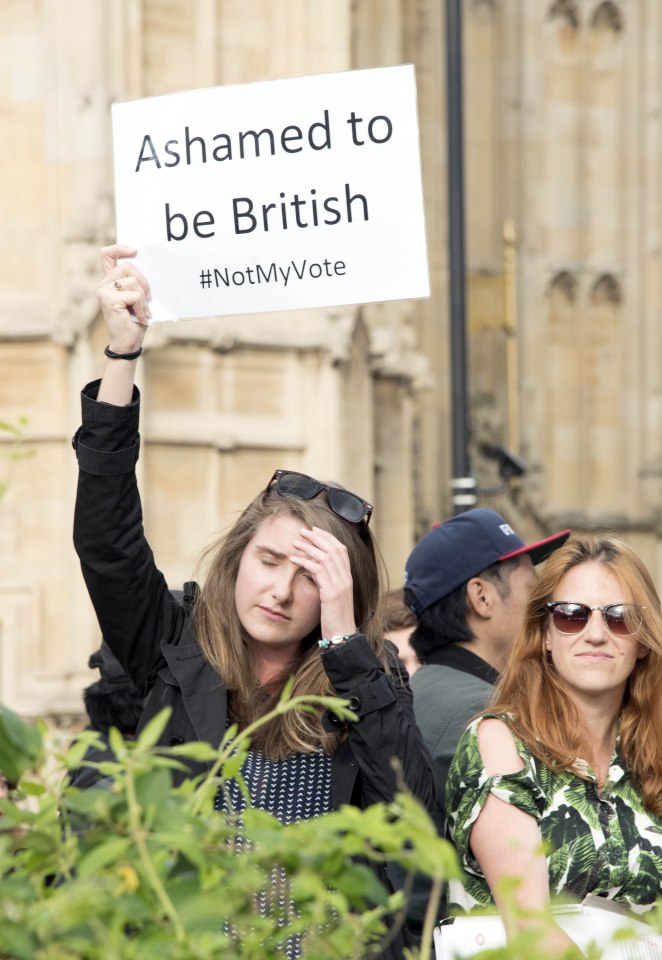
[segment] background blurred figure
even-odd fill
[[[444,835],[444,790],[450,764],[461,735],[470,719],[488,705],[522,621],[529,590],[536,577],[534,568],[565,542],[570,534],[569,529],[528,546],[499,513],[477,507],[434,526],[412,549],[406,564],[404,595],[417,620],[410,642],[422,665],[411,681],[416,721],[434,761],[437,800],[432,815],[440,835]],[[430,880],[417,876],[409,899],[408,916],[413,929],[421,929],[429,899]],[[439,920],[446,910],[441,902]]]
[[[439,803],[443,806],[445,780],[457,743],[468,721],[488,704],[522,622],[529,591],[536,577],[534,568],[568,540],[569,529],[527,546],[502,516],[493,510],[477,507],[436,525],[414,546],[406,563],[404,595],[417,620],[410,641],[422,665],[412,683],[415,717],[434,760]],[[438,823],[443,830],[443,811]]]
[[[101,762],[115,759],[108,742],[108,735],[111,727],[115,727],[125,739],[134,739],[143,707],[142,697],[106,643],[102,641],[101,647],[90,656],[87,666],[100,671],[100,678],[85,688],[83,692],[83,699],[89,720],[86,729],[98,732],[104,743],[104,748],[90,747],[84,757],[85,761]],[[97,769],[82,766],[71,773],[70,785],[83,789],[97,784],[102,777]]]
[[[100,733],[106,745],[106,750],[89,749],[84,759],[98,761],[114,758],[108,744],[108,735],[111,727],[115,727],[125,739],[134,739],[144,704],[143,698],[104,639],[100,648],[91,655],[88,662],[89,669],[98,669],[101,677],[83,690],[83,699],[89,722],[86,729]],[[73,786],[89,786],[98,779],[97,772],[91,769],[82,768],[72,775]],[[186,604],[190,598],[185,598],[183,590],[171,590],[170,594],[177,602]]]
[[[90,720],[89,728],[97,731],[107,736],[111,727],[116,727],[125,738],[134,738],[143,705],[142,697],[104,640],[101,647],[90,656],[88,664],[91,669],[98,669],[101,677],[83,690],[83,698],[87,714]]]
[[[385,636],[397,646],[400,658],[408,671],[410,678],[420,665],[419,661],[409,641],[412,632],[416,624],[416,619],[413,613],[404,603],[404,591],[402,587],[391,591],[386,595],[384,612],[385,626]]]

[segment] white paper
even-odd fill
[[[138,248],[136,263],[150,280],[154,321],[428,297],[429,286],[414,69],[409,65],[189,91],[117,104],[112,106],[117,230],[117,240]]]

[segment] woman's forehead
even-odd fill
[[[283,511],[267,517],[259,523],[254,532],[250,542],[262,544],[278,549],[278,544],[283,544],[297,538],[301,529],[307,525],[302,520],[291,513]]]
[[[562,599],[583,601],[586,595],[594,596],[598,594],[611,597],[612,601],[624,599],[624,590],[620,579],[610,567],[597,561],[587,561],[571,567],[561,578],[554,593],[556,597],[561,598],[561,593],[565,594]]]

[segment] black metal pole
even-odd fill
[[[461,513],[476,503],[476,481],[470,475],[467,370],[465,270],[463,108],[462,61],[462,25],[461,0],[446,0],[446,68],[447,124],[448,208],[448,237],[450,324],[452,434],[452,460],[453,476],[450,483],[454,513]]]

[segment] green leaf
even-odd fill
[[[374,873],[369,867],[359,864],[353,865],[349,864],[345,871],[334,879],[334,884],[347,898],[352,905],[359,908],[365,906],[366,900],[379,904],[386,904],[387,894],[385,889],[379,881]]]
[[[166,803],[169,797],[171,788],[171,778],[169,772],[163,769],[157,769],[141,775],[136,779],[136,792],[138,800],[143,810],[156,809]]]
[[[74,769],[78,767],[89,748],[103,748],[103,742],[99,733],[85,730],[80,733],[60,758],[68,769]]]
[[[217,752],[209,743],[200,741],[194,741],[168,748],[168,755],[183,756],[199,762],[214,762],[217,758]]]
[[[281,693],[280,698],[280,702],[283,703],[289,701],[291,697],[294,686],[294,676],[290,676],[286,682]]]
[[[0,944],[1,956],[11,958],[15,960],[33,960],[37,952],[37,944],[32,934],[22,927],[9,922],[0,920]]]
[[[23,779],[21,781],[20,791],[27,796],[39,797],[44,795],[46,789],[43,784]]]
[[[118,759],[122,758],[126,752],[126,743],[120,731],[115,727],[110,727],[108,734],[108,740],[111,750]]]
[[[22,437],[22,432],[19,428],[12,424],[6,421],[0,421],[0,430],[9,433],[18,438]]]
[[[147,724],[140,734],[137,741],[137,746],[138,752],[143,753],[148,751],[156,745],[165,729],[172,711],[170,707],[166,707],[153,717]]]
[[[114,837],[108,838],[95,847],[80,860],[77,869],[78,875],[83,879],[87,876],[95,874],[107,865],[120,859],[132,846],[131,838],[121,837]]]
[[[204,894],[199,890],[194,890],[191,896],[184,900],[178,900],[177,907],[180,918],[188,930],[194,933],[207,929],[213,931],[219,930],[221,913],[223,908],[218,889]]]
[[[42,756],[42,735],[38,728],[27,723],[17,714],[7,708],[0,705],[0,769],[11,782],[17,782],[27,770],[36,768],[40,763]]]
[[[223,764],[222,772],[224,780],[231,780],[237,778],[246,759],[247,755],[243,750],[233,755]]]

